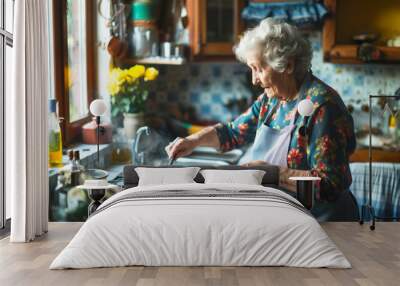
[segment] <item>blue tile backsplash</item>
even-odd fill
[[[226,104],[231,100],[246,99],[250,100],[251,94],[246,78],[247,67],[243,64],[236,62],[208,62],[204,63],[192,63],[180,66],[160,66],[160,76],[152,94],[158,103],[177,102],[192,106],[196,111],[197,116],[202,119],[221,121],[231,120],[238,115],[238,111],[227,108]],[[339,92],[346,104],[351,104],[354,108],[354,118],[357,118],[356,127],[362,127],[366,123],[367,114],[360,110],[362,105],[368,104],[368,94],[393,94],[400,86],[400,65],[380,65],[374,64],[352,65],[343,65],[324,63],[322,59],[321,32],[311,32],[308,36],[314,52],[312,63],[312,69],[314,74],[327,83]]]
[[[200,119],[220,121],[224,121],[232,119],[239,114],[233,110],[227,108],[226,104],[231,100],[246,98],[250,98],[251,94],[245,82],[246,78],[247,66],[237,63],[217,63],[192,63],[181,66],[160,66],[160,75],[154,86],[152,96],[158,103],[162,104],[168,102],[177,102],[191,106],[196,110],[196,114]]]

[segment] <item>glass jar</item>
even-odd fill
[[[135,0],[131,5],[131,18],[133,21],[140,20],[145,20],[147,21],[156,19],[156,15],[157,1],[151,0]]]
[[[149,26],[143,26],[135,25],[131,34],[131,50],[134,57],[138,57],[142,58],[144,57],[148,57],[152,55],[152,50],[154,50],[154,46],[157,45],[158,41],[157,31],[155,27]]]

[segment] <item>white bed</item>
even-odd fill
[[[253,185],[225,184],[205,184],[191,183],[159,186],[144,186],[128,189],[112,197],[101,205],[96,213],[91,216],[68,245],[51,264],[50,269],[108,267],[135,265],[158,266],[275,266],[350,268],[350,264],[313,217],[292,197],[276,189]]]

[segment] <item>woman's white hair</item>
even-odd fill
[[[288,65],[289,60],[294,59],[294,76],[298,81],[302,80],[304,76],[311,68],[312,51],[309,43],[301,34],[296,27],[282,21],[271,18],[266,18],[257,26],[245,32],[239,43],[234,47],[234,51],[238,59],[246,64],[249,55],[254,55],[259,56],[263,64],[267,64],[272,67],[275,71],[284,72]]]

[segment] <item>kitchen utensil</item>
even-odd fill
[[[134,25],[131,42],[132,40],[133,52],[135,57],[149,57],[152,53],[153,45],[158,42],[157,37],[157,31],[155,27],[147,26],[135,26]]]
[[[180,44],[174,46],[174,52],[173,56],[177,58],[183,58],[184,53],[183,50],[183,45],[178,45]]]
[[[118,1],[114,3],[111,7],[111,17],[107,17],[103,15],[102,8],[102,4],[103,0],[100,0],[98,7],[98,12],[100,16],[107,20],[110,24],[110,39],[107,44],[107,50],[111,56],[120,59],[125,57],[128,50],[128,46],[125,40],[127,35],[126,34],[125,6],[122,2]]]
[[[151,48],[151,55],[152,57],[156,57],[159,56],[159,47],[158,42],[153,42]]]
[[[169,159],[168,165],[173,165],[174,161],[175,163],[175,158],[170,158],[172,159]]]
[[[165,58],[169,58],[171,57],[171,53],[172,43],[170,42],[163,42],[161,46],[161,56]]]
[[[111,56],[116,58],[119,59],[123,58],[126,56],[128,49],[127,43],[126,42],[121,40],[118,37],[112,36],[107,45],[107,50]]]

